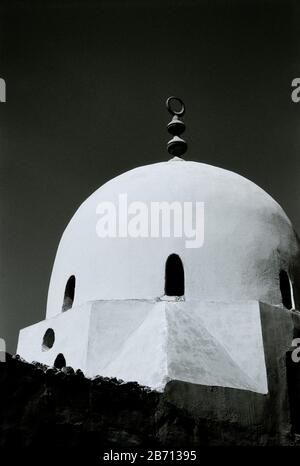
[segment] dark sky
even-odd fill
[[[298,1],[255,0],[149,1],[10,1],[0,9],[0,74],[7,82],[7,102],[0,104],[1,269],[0,288],[0,335],[6,339],[9,350],[14,353],[19,329],[44,319],[48,284],[57,246],[63,230],[79,204],[105,181],[135,166],[169,159],[165,146],[168,137],[165,127],[169,119],[164,103],[168,95],[178,95],[186,102],[186,133],[189,149],[186,158],[227,168],[247,177],[265,189],[283,206],[300,233],[300,104],[291,103],[291,79],[300,76],[299,17]]]

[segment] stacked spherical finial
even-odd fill
[[[185,123],[179,118],[184,115],[185,111],[185,106],[181,99],[173,96],[167,99],[166,104],[169,113],[173,116],[172,120],[168,123],[167,127],[168,131],[173,137],[167,144],[167,148],[170,155],[180,157],[186,152],[187,148],[187,142],[179,136],[185,131]],[[175,106],[176,104],[180,106],[179,110],[176,110]]]

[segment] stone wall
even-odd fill
[[[206,445],[272,445],[279,440],[260,432],[257,426],[247,425],[242,426],[231,417],[225,421],[193,416],[168,401],[168,394],[171,390],[172,382],[163,393],[158,393],[135,383],[125,383],[119,380],[100,377],[89,379],[85,378],[81,371],[74,372],[72,368],[55,369],[44,366],[39,363],[29,364],[16,357],[7,356],[7,363],[0,363],[0,446],[15,448],[26,446],[54,451],[61,447],[66,449],[79,447],[87,451],[99,450],[107,448],[181,448],[195,448]],[[293,439],[287,435],[282,444],[293,443]]]

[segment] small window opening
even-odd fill
[[[184,271],[182,262],[180,258],[177,254],[171,254],[168,258],[166,262],[165,273],[165,295],[170,296],[184,296]]]
[[[65,289],[63,304],[62,309],[63,312],[68,310],[68,309],[72,308],[73,303],[74,299],[75,291],[75,281],[76,283],[75,277],[73,274],[68,280]]]
[[[45,333],[43,338],[42,347],[42,351],[46,351],[52,348],[54,344],[55,338],[55,334],[53,329],[52,328],[48,328]]]
[[[62,353],[59,353],[56,358],[54,362],[54,367],[56,367],[58,369],[63,369],[61,368],[66,367],[66,362],[65,358]]]
[[[280,281],[280,288],[282,299],[282,303],[287,309],[291,309],[294,307],[294,303],[292,291],[292,287],[289,276],[285,270],[281,270],[279,275]]]

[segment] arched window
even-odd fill
[[[63,304],[62,309],[63,312],[66,311],[72,307],[74,299],[75,291],[75,286],[76,280],[74,275],[72,275],[68,280],[65,289]]]
[[[279,275],[280,283],[280,288],[282,299],[282,304],[288,309],[292,309],[294,306],[291,283],[288,275],[286,271],[285,270],[281,270]]]
[[[66,362],[65,358],[62,353],[59,353],[56,358],[54,362],[54,367],[56,367],[58,369],[63,369],[61,368],[66,367]]]
[[[52,348],[54,344],[55,338],[55,334],[53,329],[52,328],[48,328],[45,333],[43,338],[42,347],[42,351],[46,351]]]
[[[184,271],[182,262],[180,258],[177,254],[171,254],[168,258],[166,262],[165,271],[165,295],[170,296],[184,296]]]

